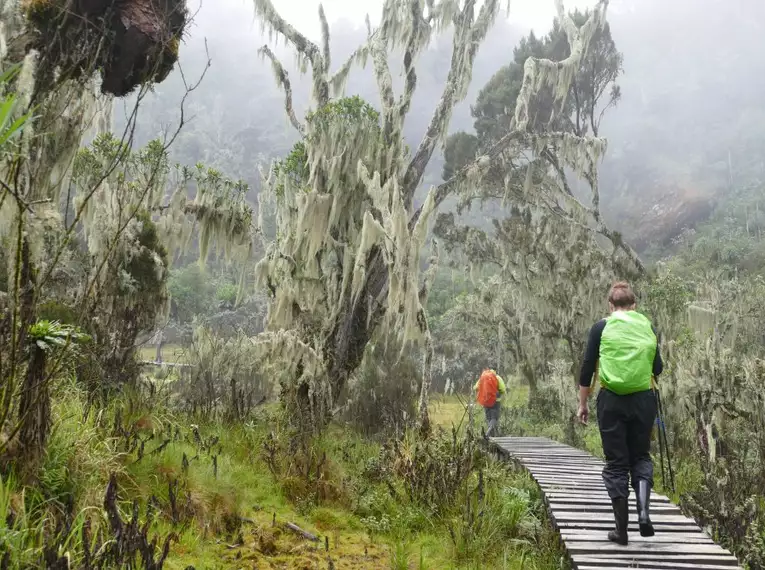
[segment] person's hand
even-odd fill
[[[582,424],[586,426],[588,423],[589,411],[587,406],[586,405],[582,406],[580,405],[578,412],[578,416],[579,420]]]

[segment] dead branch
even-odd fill
[[[271,33],[281,34],[312,67],[313,77],[313,94],[319,107],[325,106],[329,101],[329,92],[327,78],[328,63],[324,59],[317,45],[309,40],[281,16],[275,8],[271,0],[254,0],[256,14],[264,25],[270,28]]]
[[[304,538],[311,541],[318,542],[320,541],[319,537],[313,534],[302,529],[293,523],[288,522],[284,524],[287,528],[300,535]]]
[[[499,0],[487,0],[482,7],[478,17],[474,22],[473,17],[474,1],[468,1],[461,12],[456,18],[451,65],[440,101],[433,114],[430,124],[407,169],[404,179],[403,192],[409,206],[438,142],[445,134],[454,106],[462,100],[466,95],[474,60],[479,46],[485,37],[498,12]]]
[[[289,118],[291,123],[299,133],[304,134],[305,128],[296,117],[293,105],[293,97],[291,83],[287,72],[268,46],[264,45],[259,51],[260,54],[269,59],[278,84],[282,87],[285,97],[285,110]]]

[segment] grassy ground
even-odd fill
[[[430,420],[436,425],[449,429],[453,426],[461,427],[467,420],[466,406],[469,402],[474,401],[474,396],[460,395],[456,394],[450,395],[435,394],[431,396],[430,407]],[[509,413],[525,406],[528,399],[528,387],[519,385],[512,381],[508,381],[508,392],[503,401],[503,408]],[[481,407],[477,406],[475,411],[479,431],[481,426],[486,427],[485,417]]]
[[[388,554],[383,545],[370,541],[359,522],[342,509],[331,506],[300,511],[288,501],[280,487],[263,464],[255,457],[257,450],[252,447],[258,436],[242,428],[226,430],[224,449],[217,459],[218,472],[216,476],[210,457],[202,457],[189,468],[186,495],[191,497],[192,509],[203,511],[202,519],[183,533],[166,566],[170,570],[182,570],[191,565],[198,569],[255,567],[260,569],[303,568],[326,568],[328,557],[332,557],[336,568],[351,569],[369,567],[386,567]],[[186,442],[156,456],[149,456],[143,462],[128,469],[128,478],[136,484],[131,494],[145,497],[154,494],[164,495],[160,480],[181,477],[183,453],[193,458],[196,447]],[[324,540],[318,544],[303,539],[283,526],[288,521],[316,535],[329,537],[330,551],[326,552]],[[226,518],[235,515],[246,521],[241,529],[242,544],[238,543],[237,537],[224,538]],[[212,427],[209,433],[220,432]]]
[[[536,487],[526,474],[507,471],[506,465],[490,463],[484,469],[482,483],[486,520],[467,524],[460,501],[437,517],[409,498],[403,479],[377,480],[367,474],[380,455],[381,445],[361,438],[348,428],[334,427],[319,443],[319,451],[326,454],[324,489],[328,489],[320,502],[309,500],[298,479],[290,475],[275,476],[266,464],[263,448],[278,418],[268,407],[254,420],[244,425],[200,424],[175,416],[160,406],[130,398],[122,404],[120,413],[125,429],[144,440],[143,453],[125,451],[126,439],[112,436],[114,409],[85,415],[84,398],[71,386],[55,396],[54,429],[38,485],[26,489],[8,480],[0,488],[0,519],[6,520],[2,504],[25,503],[43,505],[39,513],[51,513],[52,505],[73,504],[79,520],[100,512],[109,473],[117,473],[123,512],[129,513],[131,500],[138,499],[143,511],[149,501],[161,506],[149,533],[162,538],[173,532],[178,535],[164,568],[171,570],[206,569],[327,569],[550,570],[563,568],[554,538],[546,523]],[[434,423],[447,429],[460,423],[465,414],[464,399],[457,396],[435,397],[431,411]],[[7,528],[0,528],[0,544],[11,536],[18,540],[19,568],[28,568],[21,556],[31,557],[43,541]],[[289,522],[321,538],[319,542],[308,541],[284,526]],[[218,438],[216,445],[201,448],[194,435],[195,428],[203,442]],[[176,509],[171,509],[170,488],[176,496]],[[469,485],[476,493],[479,485],[477,478]],[[173,510],[180,522],[172,525]],[[522,390],[514,398],[524,401]],[[166,437],[176,431],[180,437]],[[36,516],[30,506],[30,519]]]

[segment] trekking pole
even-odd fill
[[[657,429],[656,432],[658,443],[660,458],[661,473],[663,483],[667,479],[665,467],[664,456],[664,449],[662,443],[662,432],[661,428],[663,421],[660,415],[657,412],[656,425]],[[657,398],[657,411],[658,409],[658,395]]]
[[[670,451],[669,448],[664,419],[664,412],[659,391],[657,388],[656,392],[658,408],[658,415],[661,423],[660,428],[660,432],[663,436],[664,443],[664,447],[666,451],[667,459],[667,464],[671,488],[674,494],[676,491],[675,486],[674,473],[672,468]],[[661,447],[661,437],[660,439],[660,449]]]

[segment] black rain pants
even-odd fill
[[[652,431],[657,417],[657,403],[654,392],[650,390],[627,395],[618,395],[602,387],[597,398],[597,415],[606,464],[602,474],[606,489],[611,499],[629,498],[629,484],[631,476],[633,488],[637,488],[638,480],[645,479],[653,488],[653,466],[650,452]]]

